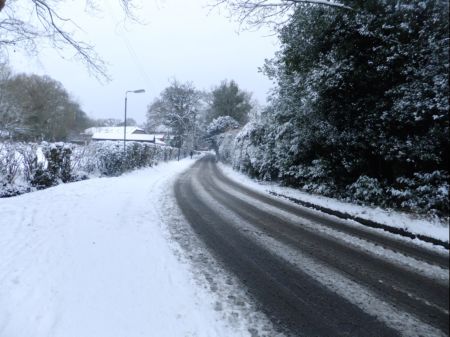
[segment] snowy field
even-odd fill
[[[219,164],[220,169],[230,178],[257,190],[267,192],[273,192],[330,209],[335,210],[359,217],[392,227],[402,228],[414,234],[421,234],[447,242],[449,242],[449,227],[448,223],[437,219],[431,220],[407,214],[379,208],[364,206],[343,202],[338,200],[317,195],[314,195],[291,188],[279,186],[275,184],[264,182],[258,182],[249,178],[249,177],[234,170],[229,165]]]
[[[175,177],[195,161],[186,159],[179,162],[164,163],[152,168],[137,171],[115,178],[100,178],[63,185],[16,197],[0,200],[0,337],[41,337],[59,336],[69,337],[200,336],[251,336],[244,320],[238,325],[229,324],[217,309],[217,296],[197,282],[191,266],[178,257],[168,237],[167,225],[161,219],[161,201],[171,188]]]

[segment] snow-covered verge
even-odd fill
[[[156,145],[150,143],[128,142],[124,152],[123,143],[118,141],[104,141],[100,142],[92,142],[85,146],[63,143],[51,143],[43,142],[39,144],[33,143],[0,143],[0,197],[8,197],[46,188],[63,183],[77,181],[100,176],[118,176],[124,172],[143,167],[150,167],[159,162],[171,160],[178,158],[178,149],[167,146]],[[181,158],[187,157],[188,153],[184,148],[180,153]]]
[[[430,218],[375,207],[363,206],[341,201],[331,198],[304,192],[297,189],[280,186],[275,183],[256,181],[243,174],[236,171],[227,165],[219,164],[220,169],[228,176],[233,179],[256,190],[273,193],[305,202],[332,210],[344,213],[391,227],[403,229],[410,233],[427,236],[445,242],[449,243],[449,222],[436,217]]]
[[[174,178],[194,162],[188,158],[178,162],[162,163],[152,168],[141,169],[118,177],[96,178],[70,184],[63,184],[40,191],[0,200],[0,336],[22,337],[61,336],[67,337],[180,336],[251,336],[248,330],[224,320],[216,306],[219,301],[214,294],[195,281],[195,276],[189,265],[178,258],[167,237],[168,228],[159,214],[171,211],[161,201],[171,188]]]

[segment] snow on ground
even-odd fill
[[[196,282],[189,265],[177,258],[167,238],[167,229],[160,216],[160,200],[171,187],[175,176],[190,166],[195,161],[186,159],[179,162],[164,163],[152,168],[140,170],[115,178],[100,178],[68,184],[0,201],[0,336],[9,337],[34,336],[96,337],[173,336],[248,336],[248,330],[227,324],[215,309],[217,298]]]
[[[385,210],[378,208],[357,205],[322,196],[310,194],[296,189],[279,186],[273,183],[259,182],[251,179],[247,176],[234,170],[229,166],[219,163],[220,169],[230,178],[260,191],[269,192],[273,192],[334,210],[335,210],[359,217],[392,227],[402,228],[412,233],[426,235],[444,241],[449,242],[449,226],[447,222],[437,220],[431,221],[431,220],[391,210]]]

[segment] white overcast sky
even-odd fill
[[[210,11],[207,0],[144,0],[135,13],[144,24],[139,24],[129,21],[124,21],[124,15],[117,5],[118,1],[106,0],[98,1],[101,10],[94,15],[85,13],[82,0],[64,2],[61,8],[66,16],[70,16],[84,30],[77,37],[88,41],[95,46],[97,51],[109,65],[108,69],[113,81],[107,83],[99,83],[94,77],[90,77],[83,65],[71,59],[70,54],[64,54],[65,60],[51,49],[43,49],[38,58],[23,55],[19,52],[10,53],[10,61],[15,72],[31,72],[39,74],[46,74],[61,82],[74,98],[78,100],[86,113],[92,118],[123,118],[124,91],[145,88],[147,93],[129,95],[127,115],[140,123],[144,122],[147,105],[168,85],[170,79],[175,78],[183,82],[190,81],[199,89],[208,90],[217,85],[224,79],[235,80],[242,89],[252,92],[254,98],[264,105],[268,90],[272,87],[272,83],[257,69],[264,64],[264,59],[271,59],[277,49],[277,38],[268,30],[261,29],[256,31],[240,30],[237,22],[228,19],[226,9]]]

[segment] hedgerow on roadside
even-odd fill
[[[149,143],[127,142],[125,150],[122,142],[114,141],[104,141],[102,142],[93,142],[85,146],[59,142],[55,143],[43,142],[39,144],[33,143],[0,143],[0,197],[7,197],[19,195],[31,191],[43,189],[63,183],[73,182],[99,176],[117,176],[125,172],[140,168],[153,166],[160,162],[186,157],[189,153],[184,149],[179,150],[173,147],[157,145]]]

